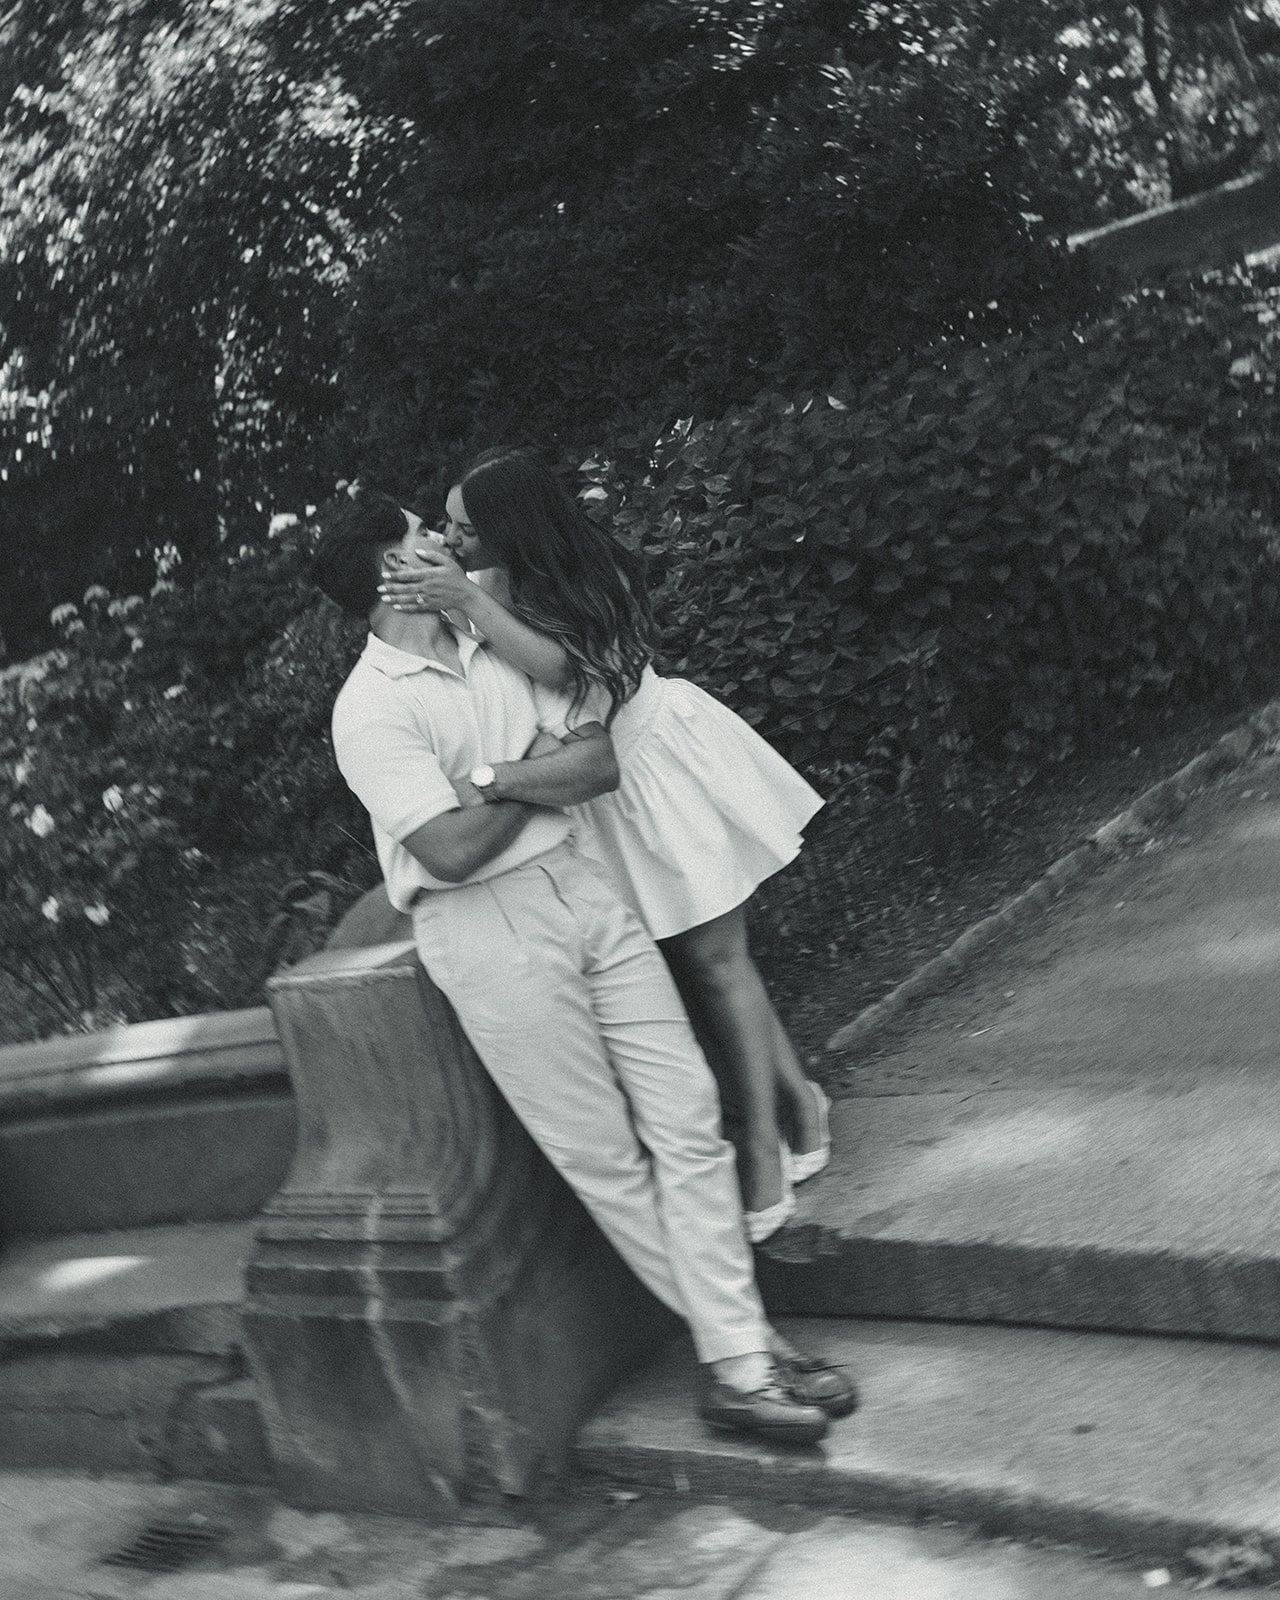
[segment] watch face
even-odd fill
[[[495,781],[496,774],[490,765],[483,765],[473,769],[470,775],[470,781],[475,788],[485,788],[491,786]]]

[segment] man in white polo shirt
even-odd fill
[[[405,614],[378,600],[381,565],[413,562],[425,536],[420,520],[386,497],[363,491],[336,507],[315,556],[315,581],[347,610],[369,616],[370,638],[333,708],[333,743],[342,775],[368,810],[390,900],[412,915],[422,964],[451,1002],[480,1059],[526,1127],[642,1282],[688,1322],[705,1376],[701,1413],[709,1423],[782,1441],[811,1443],[853,1405],[848,1381],[785,1348],[764,1319],[744,1230],[731,1148],[721,1137],[716,1089],[659,951],[635,917],[572,848],[569,819],[561,809],[616,787],[617,771],[608,734],[598,723],[567,733],[568,699],[539,687],[437,613]]]

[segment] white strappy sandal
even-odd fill
[[[820,1135],[820,1145],[814,1150],[797,1154],[784,1145],[784,1168],[793,1184],[799,1184],[817,1175],[828,1165],[831,1153],[831,1139],[829,1118],[830,1100],[821,1086],[812,1080],[806,1080],[817,1104]]]

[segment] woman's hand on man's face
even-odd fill
[[[439,547],[425,544],[415,551],[416,560],[411,564],[383,567],[379,589],[379,596],[396,610],[407,612],[441,611],[454,609],[466,611],[477,591],[462,569],[446,551]]]

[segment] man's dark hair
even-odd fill
[[[376,603],[380,572],[379,549],[402,538],[410,526],[403,510],[394,497],[376,490],[357,489],[354,494],[341,494],[321,511],[322,536],[312,559],[312,577],[317,586],[346,611],[365,617]]]

